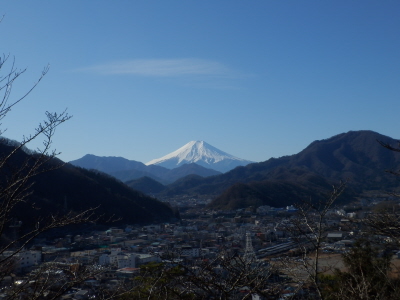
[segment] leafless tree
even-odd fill
[[[381,235],[386,236],[392,239],[395,244],[400,245],[400,213],[398,209],[386,207],[387,208],[381,209],[373,212],[363,219],[361,221],[365,226],[369,234],[374,235]],[[378,140],[378,143],[385,148],[391,151],[400,152],[400,143],[396,146]],[[400,170],[392,169],[385,171],[388,173],[398,177],[400,176]],[[397,198],[399,198],[400,196],[398,192],[393,191],[386,193],[390,196]]]
[[[393,273],[391,258],[392,256],[390,252],[380,253],[381,249],[374,245],[368,240],[359,240],[349,251],[343,254],[343,259],[347,270],[337,270],[330,276],[326,276],[322,278],[325,298],[328,300],[340,299],[347,300],[360,299],[358,300],[371,299],[381,300],[399,299],[400,295],[399,283],[400,283],[399,277]]]
[[[296,242],[298,248],[301,254],[301,262],[295,266],[291,263],[288,263],[283,260],[283,264],[288,268],[297,269],[293,274],[293,281],[302,282],[306,285],[311,285],[317,293],[318,298],[323,299],[322,289],[319,278],[322,272],[320,266],[320,261],[322,249],[322,244],[326,236],[326,217],[329,211],[333,208],[336,201],[343,192],[346,185],[345,181],[334,187],[326,198],[316,200],[312,199],[306,200],[297,206],[298,212],[296,216],[291,220],[290,225],[286,229],[292,234],[292,240]],[[302,279],[298,274],[305,274]]]
[[[346,270],[341,270],[337,269],[330,275],[322,277],[323,297],[328,300],[339,299],[347,300],[346,299],[400,299],[400,280],[398,267],[393,264],[392,257],[392,252],[393,246],[397,247],[400,243],[400,215],[397,208],[388,206],[381,209],[373,211],[364,218],[357,220],[353,220],[354,225],[362,229],[364,238],[360,240],[349,250],[342,255],[342,257]],[[400,152],[400,148],[381,141],[377,141],[384,147],[391,151]],[[399,170],[387,170],[385,171],[396,176],[400,176]],[[391,192],[387,194],[396,197],[400,196],[397,192]],[[377,242],[377,238],[381,239],[385,238],[385,243]]]
[[[0,160],[0,282],[10,275],[19,258],[19,255],[32,240],[44,232],[53,229],[73,224],[92,221],[93,209],[77,213],[71,212],[64,214],[54,214],[37,219],[35,225],[25,231],[19,236],[12,239],[5,239],[5,235],[10,226],[19,226],[14,224],[12,219],[13,213],[21,203],[33,205],[30,200],[34,187],[34,178],[40,174],[59,168],[64,164],[55,157],[60,153],[52,149],[52,140],[57,127],[71,118],[65,110],[61,113],[54,113],[46,112],[46,119],[35,128],[32,134],[23,137],[22,141],[18,142],[11,141],[5,138],[0,138],[0,143],[8,150],[1,153]],[[24,280],[7,288],[7,299],[54,299],[74,284],[83,280],[90,273],[88,269],[78,273],[64,272],[64,278],[58,278],[50,275],[57,269],[52,265],[43,265],[37,269],[36,273],[31,275]],[[47,73],[49,69],[45,67],[38,79],[28,91],[16,98],[12,98],[16,82],[26,71],[26,69],[18,70],[15,65],[15,60],[8,55],[3,55],[0,59],[0,121],[3,122],[13,107],[19,104],[28,96]],[[42,138],[42,147],[38,148],[33,151],[28,150],[29,143]],[[21,162],[21,152],[29,152]],[[0,134],[4,134],[6,128],[0,128]]]
[[[140,275],[135,278],[133,287],[130,293],[126,294],[122,299],[252,299],[253,295],[258,295],[262,299],[277,299],[283,283],[276,279],[278,272],[270,265],[265,261],[259,260],[255,258],[245,258],[222,249],[216,257],[208,259],[200,259],[195,261],[190,265],[184,264],[174,256],[170,259],[158,264],[154,264],[142,267]]]

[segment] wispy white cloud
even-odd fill
[[[121,61],[97,65],[80,69],[77,71],[93,72],[106,75],[121,74],[128,74],[140,76],[163,77],[194,76],[213,76],[222,77],[235,76],[235,71],[224,65],[218,62],[200,59],[137,59],[135,60]]]

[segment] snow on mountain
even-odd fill
[[[180,166],[183,164],[195,163],[204,167],[213,169],[222,172],[226,172],[238,166],[243,166],[252,162],[250,161],[235,157],[214,147],[203,141],[192,141],[177,150],[160,158],[152,160],[145,165],[157,165],[172,169]]]

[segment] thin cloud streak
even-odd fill
[[[236,72],[218,62],[208,60],[196,59],[140,59],[134,60],[116,62],[105,64],[79,69],[78,71],[93,72],[105,75],[113,75],[126,74],[142,76],[157,77],[174,77],[191,75],[196,76],[206,76],[227,77],[237,75]]]

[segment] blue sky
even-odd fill
[[[31,132],[47,111],[63,111],[66,107],[73,118],[58,128],[53,144],[61,153],[60,158],[66,161],[77,159],[88,153],[103,156],[119,156],[143,162],[166,155],[192,140],[203,140],[220,149],[241,158],[256,161],[297,153],[313,141],[351,130],[372,130],[399,139],[400,80],[400,1],[306,1],[227,1],[102,1],[43,1],[3,1],[0,13],[6,15],[0,25],[0,53],[10,54],[19,68],[28,69],[14,86],[13,96],[17,97],[29,88],[46,65],[50,63],[50,71],[27,99],[13,110],[2,123],[7,129],[5,136],[18,140]]]

